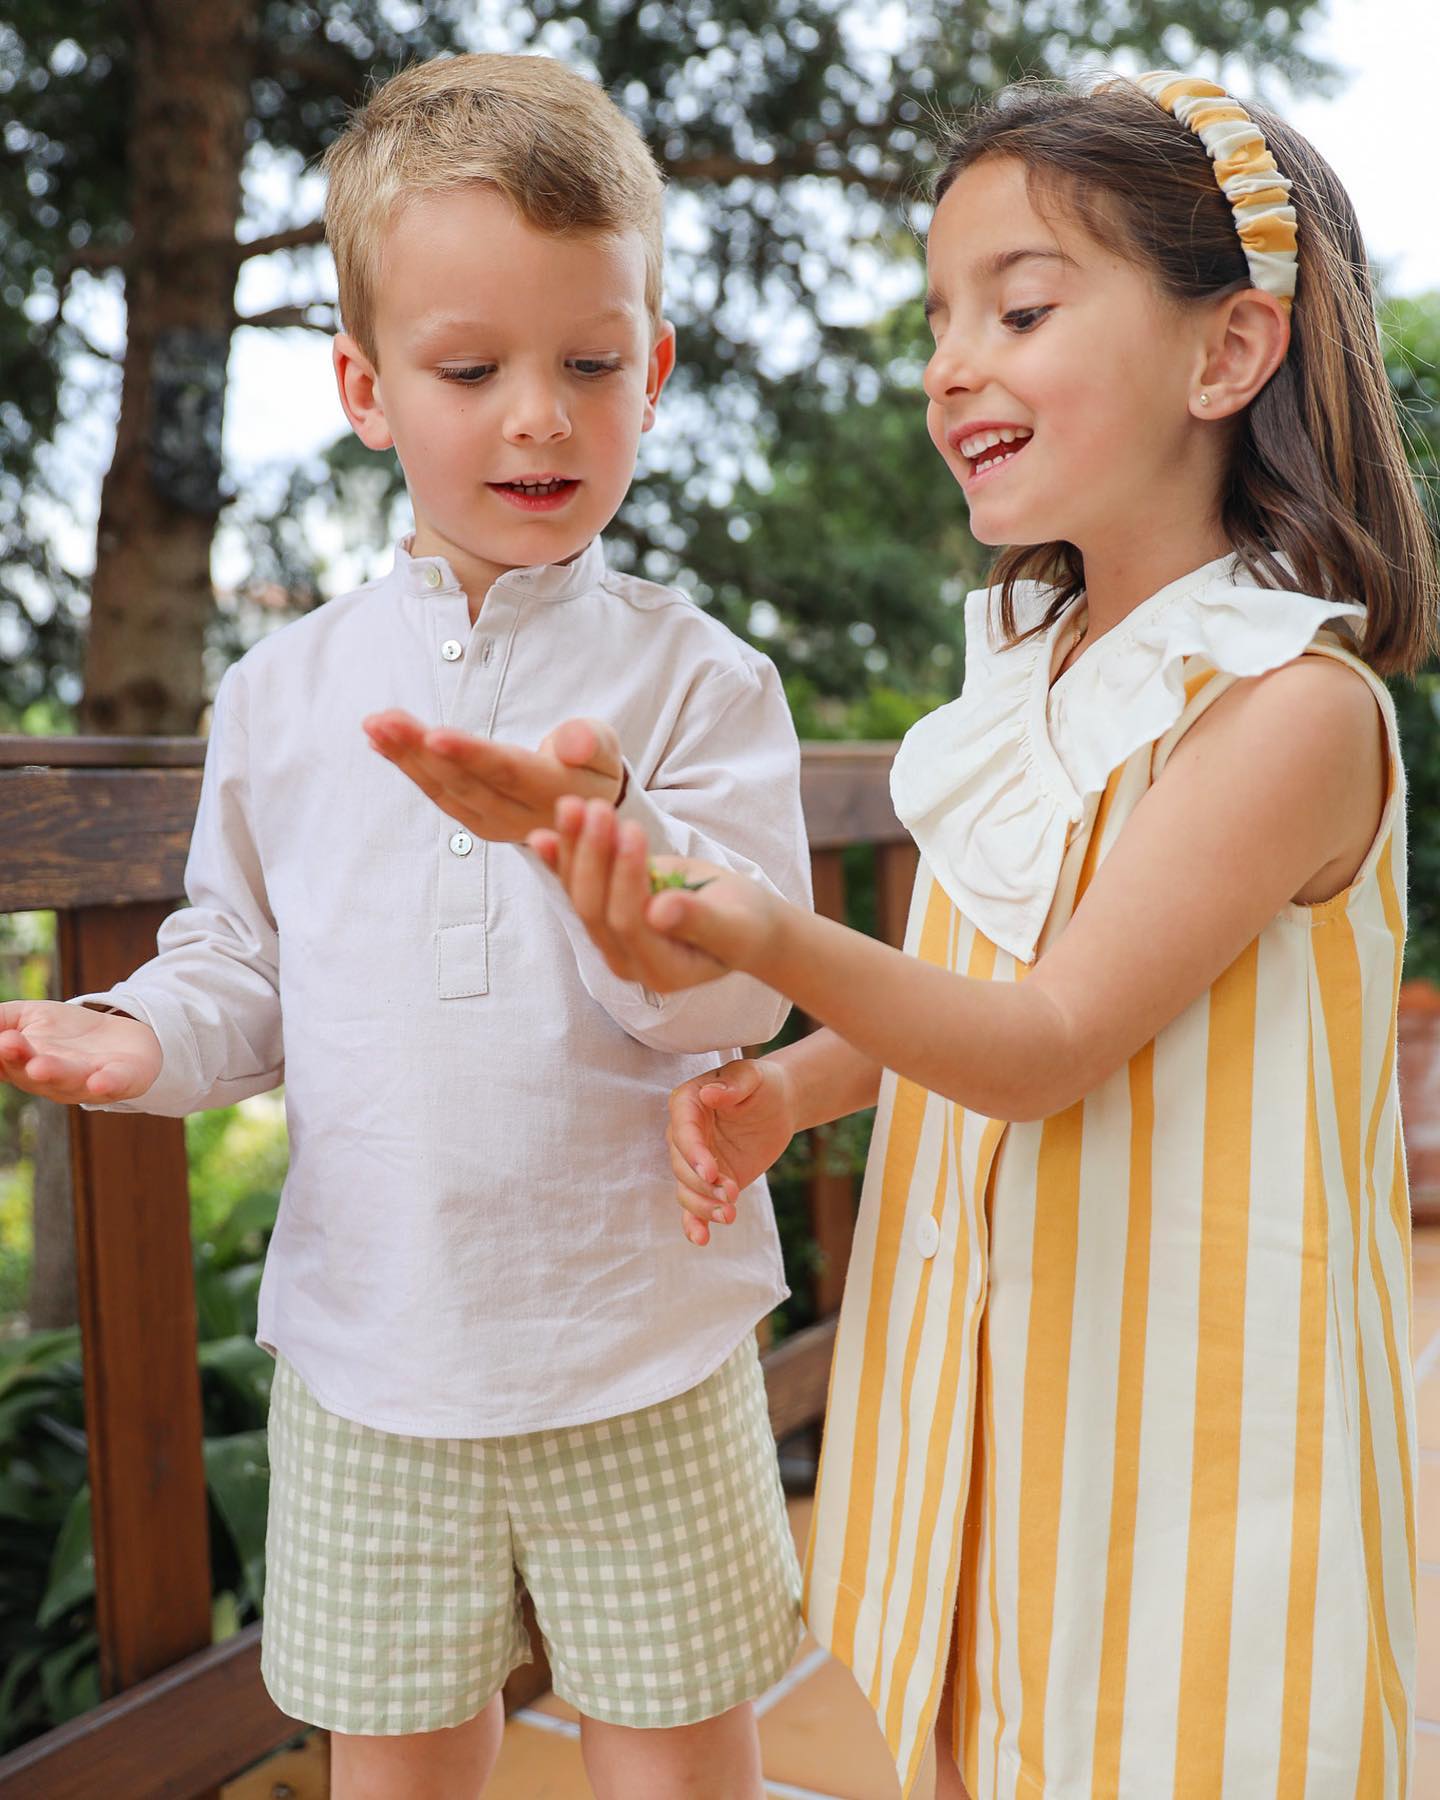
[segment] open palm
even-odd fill
[[[136,1098],[151,1086],[160,1072],[162,1055],[157,1037],[147,1024],[116,1014],[102,1013],[79,1006],[50,1002],[0,1002],[0,1079],[24,1091],[65,1103],[106,1101]]]

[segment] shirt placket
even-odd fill
[[[449,727],[488,737],[492,733],[516,614],[493,590],[472,628],[464,595],[436,595],[430,631],[440,721]],[[481,996],[489,991],[487,908],[489,845],[458,820],[441,820],[437,834],[437,994],[441,1000]]]

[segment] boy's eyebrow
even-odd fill
[[[1074,267],[1074,259],[1058,247],[1024,246],[996,252],[974,265],[975,274],[982,279],[996,279],[1017,264],[1028,259],[1046,260]],[[944,301],[932,288],[925,296],[924,313],[927,320],[936,312],[943,309]]]
[[[423,316],[415,324],[415,339],[422,341],[454,331],[489,330],[488,322],[479,316],[449,313]],[[618,323],[628,323],[636,316],[637,308],[622,304],[617,304],[591,314],[576,317],[572,322],[574,330],[581,331]]]

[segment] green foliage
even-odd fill
[[[99,1697],[89,1486],[78,1329],[71,1328],[0,1342],[0,1533],[7,1550],[0,1567],[0,1753],[95,1704]],[[264,1438],[273,1361],[254,1341],[261,1260],[274,1220],[284,1159],[284,1133],[277,1116],[252,1106],[201,1115],[190,1121],[195,1275],[216,1637],[225,1636],[257,1617],[262,1603],[268,1468]]]
[[[1399,718],[1407,778],[1410,825],[1410,897],[1406,968],[1410,975],[1440,980],[1440,674],[1432,670],[1414,682],[1396,681],[1391,684]],[[1400,406],[1410,461],[1433,524],[1440,530],[1440,293],[1386,301],[1379,310],[1389,378]]]
[[[680,326],[684,354],[652,461],[622,518],[615,542],[634,566],[663,579],[688,568],[716,584],[716,605],[745,624],[750,603],[774,592],[797,616],[796,661],[840,656],[838,681],[869,666],[846,645],[851,622],[870,624],[899,663],[929,654],[918,615],[930,591],[893,533],[866,557],[854,555],[808,576],[797,546],[753,592],[754,556],[713,559],[710,538],[727,535],[728,491],[754,471],[755,491],[741,497],[768,526],[790,486],[782,467],[768,506],[761,467],[804,439],[815,388],[835,400],[862,381],[853,333],[836,322],[836,295],[855,295],[908,255],[907,204],[929,169],[936,118],[1017,76],[1098,62],[1117,45],[1151,63],[1217,68],[1230,56],[1312,87],[1327,73],[1301,46],[1319,0],[1196,0],[1160,9],[1143,0],[1044,0],[998,7],[985,0],[910,0],[883,40],[852,0],[531,0],[528,5],[476,0],[254,0],[248,123],[252,169],[300,176],[368,86],[404,63],[456,48],[545,50],[594,73],[645,133],[670,177],[677,216],[668,303]],[[56,553],[45,519],[66,504],[67,475],[49,450],[61,420],[114,409],[119,371],[88,345],[69,291],[94,281],[119,294],[127,238],[133,65],[149,16],[115,0],[10,0],[0,37],[0,358],[8,388],[0,413],[0,628],[17,647],[0,658],[0,722],[13,722],[39,696],[74,697],[84,582]],[[237,512],[251,523],[257,583],[282,575],[298,595],[317,588],[313,548],[288,528],[295,502],[264,518],[245,495]],[[917,421],[895,410],[869,444],[852,440],[854,481],[914,477]],[[840,468],[800,481],[799,502],[849,504]],[[256,235],[298,222],[267,203],[252,183],[245,228]],[[327,495],[345,482],[344,456],[300,478]],[[292,259],[306,300],[311,290],[304,252]]]

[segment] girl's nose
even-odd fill
[[[961,346],[946,338],[937,344],[924,369],[923,384],[927,398],[940,405],[951,395],[973,391],[980,385],[972,359]]]

